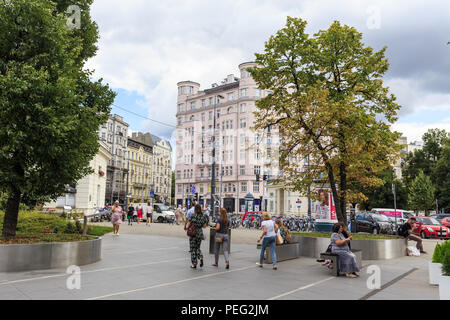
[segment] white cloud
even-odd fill
[[[450,119],[445,119],[444,121],[432,123],[423,123],[419,122],[403,123],[396,123],[392,125],[392,129],[401,133],[408,138],[408,142],[418,141],[422,141],[422,135],[430,129],[440,128],[438,129],[444,129],[448,132],[450,132]]]
[[[177,82],[187,80],[199,82],[203,90],[232,72],[237,75],[239,63],[254,59],[254,52],[261,52],[267,39],[285,25],[287,15],[300,17],[308,21],[307,32],[311,34],[328,27],[335,20],[357,28],[364,36],[364,42],[377,50],[389,42],[388,54],[393,72],[386,79],[386,83],[404,107],[400,115],[427,108],[438,109],[445,112],[450,110],[450,93],[428,90],[427,83],[449,83],[436,78],[435,70],[446,65],[429,44],[437,41],[446,43],[449,39],[440,39],[448,23],[446,13],[449,7],[446,1],[409,1],[405,10],[405,2],[377,1],[375,5],[380,8],[380,29],[371,30],[367,28],[368,8],[374,5],[374,1],[336,1],[332,0],[312,1],[226,0],[222,1],[198,0],[169,0],[161,1],[139,0],[95,0],[90,13],[99,26],[101,38],[98,44],[99,48],[98,55],[89,61],[88,67],[96,70],[96,74],[114,87],[136,92],[145,98],[138,105],[145,105],[148,110],[148,117],[175,125]],[[170,137],[172,129],[157,125],[150,121],[144,121],[141,128],[132,128],[138,130],[149,130],[154,134]],[[405,131],[413,127],[417,128],[417,124],[399,124]],[[418,30],[424,32],[418,39],[413,40]],[[420,125],[429,126],[435,125],[427,123]],[[407,47],[409,56],[403,50]]]

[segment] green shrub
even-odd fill
[[[83,232],[83,227],[80,222],[80,221],[77,220],[75,223],[75,233],[82,234]]]
[[[450,244],[449,246],[447,241],[447,245],[445,247],[445,251],[442,251],[443,255],[442,264],[442,274],[446,276],[450,276]]]
[[[64,233],[67,234],[74,234],[76,232],[76,228],[75,230],[74,224],[69,221],[69,223],[68,221],[64,230]]]
[[[435,263],[442,263],[442,251],[440,243],[436,244],[432,258],[432,262]]]

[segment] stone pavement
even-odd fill
[[[180,299],[185,300],[256,300],[277,299],[281,300],[342,299],[358,300],[403,299],[409,300],[422,299],[439,299],[438,288],[428,284],[427,264],[436,240],[426,241],[426,249],[431,253],[420,257],[405,257],[397,259],[381,261],[363,261],[363,268],[358,279],[350,279],[343,277],[334,277],[314,259],[304,257],[279,263],[276,271],[269,266],[261,269],[255,265],[259,253],[256,249],[256,238],[261,232],[257,230],[232,230],[232,241],[229,271],[225,269],[223,256],[220,257],[218,268],[211,266],[214,258],[208,253],[209,241],[203,241],[202,248],[205,258],[204,268],[191,269],[187,238],[182,227],[162,224],[140,225],[129,227],[123,224],[119,236],[107,235],[103,236],[102,253],[102,260],[96,263],[81,267],[81,288],[71,290],[67,288],[68,275],[64,269],[42,270],[13,273],[0,273],[0,299],[16,300],[21,299],[65,299],[160,300]],[[370,276],[367,272],[367,267],[373,264],[379,266],[381,271],[381,290],[372,290],[367,287],[367,281]]]

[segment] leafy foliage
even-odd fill
[[[442,263],[442,249],[440,244],[438,243],[437,243],[434,250],[432,258],[432,262],[435,263]]]
[[[271,126],[279,126],[279,134],[283,142],[278,154],[279,166],[283,171],[283,182],[295,190],[312,198],[316,191],[308,192],[308,187],[314,184],[328,185],[331,189],[335,200],[338,220],[346,222],[346,205],[349,200],[360,199],[366,200],[365,188],[378,186],[383,182],[377,175],[394,163],[400,149],[396,142],[400,134],[391,132],[389,123],[396,121],[397,110],[401,107],[395,103],[396,98],[383,86],[382,75],[387,72],[389,64],[384,55],[386,47],[377,52],[361,43],[362,35],[355,29],[335,22],[326,30],[322,30],[310,37],[305,32],[306,22],[301,19],[288,17],[286,25],[266,42],[264,53],[255,53],[257,66],[249,69],[250,73],[261,89],[268,89],[274,92],[256,102],[258,110],[255,114],[255,131],[262,131]],[[362,187],[358,190],[352,189],[349,185],[357,183]],[[305,169],[305,158],[309,159],[309,168]]]
[[[90,172],[89,163],[98,151],[98,142],[97,131],[99,126],[106,121],[115,95],[101,80],[91,81],[92,71],[82,69],[86,60],[94,55],[96,50],[95,43],[98,38],[97,26],[90,20],[89,11],[91,0],[74,1],[82,8],[81,30],[71,30],[66,26],[67,18],[64,12],[71,1],[29,0],[15,0],[6,5],[0,6],[0,85],[0,191],[8,195],[3,233],[4,236],[14,236],[20,202],[30,206],[57,198],[64,190],[66,184],[74,185],[77,181]]]
[[[414,210],[423,211],[427,212],[428,209],[433,208],[434,202],[434,188],[429,177],[424,175],[423,171],[419,170],[419,172],[412,184],[409,191],[410,191],[409,196],[410,208]]]
[[[445,248],[443,245],[442,256],[442,271],[443,275],[448,276],[450,276],[450,246],[447,240],[446,243]]]

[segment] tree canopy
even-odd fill
[[[89,11],[91,0],[76,1],[82,10],[80,29],[68,29],[65,11],[70,1],[28,0],[0,1],[0,184],[0,192],[5,192],[8,196],[4,221],[3,237],[15,236],[19,203],[34,204],[55,199],[64,192],[65,184],[73,184],[90,172],[89,162],[99,150],[97,131],[100,125],[106,122],[115,94],[101,80],[91,81],[92,71],[82,69],[88,58],[95,55],[98,36],[97,26],[90,20]]]
[[[366,187],[381,185],[382,180],[376,175],[391,165],[398,155],[400,147],[396,142],[400,134],[391,132],[390,123],[396,122],[397,110],[401,107],[395,102],[396,98],[383,85],[382,76],[387,72],[389,65],[385,55],[386,47],[377,52],[362,43],[362,35],[354,28],[335,22],[326,30],[322,30],[311,37],[305,33],[306,22],[299,18],[288,17],[286,25],[266,42],[264,53],[255,53],[257,65],[249,70],[260,89],[270,89],[272,93],[256,102],[258,110],[255,114],[255,130],[262,130],[270,126],[278,126],[282,144],[279,151],[279,165],[283,172],[283,181],[294,189],[310,197],[314,197],[314,191],[308,194],[308,185],[326,180],[333,194],[338,221],[346,222],[346,206],[349,199],[366,197],[362,191],[354,192],[351,187],[354,182]],[[306,168],[304,158],[310,159]]]

